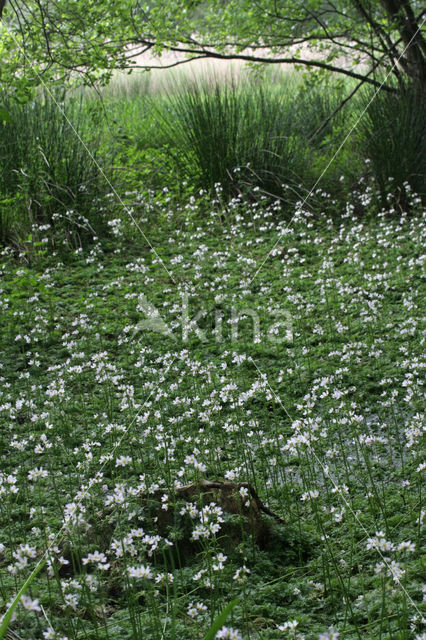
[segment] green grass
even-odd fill
[[[340,102],[343,90],[331,85],[328,91],[315,87],[306,90],[294,74],[282,74],[265,81],[247,76],[229,78],[228,82],[214,78],[171,83],[167,91],[151,93],[146,90],[139,95],[134,90],[128,100],[119,99],[114,88],[106,92],[105,99],[119,126],[117,131],[123,143],[123,161],[131,171],[135,162],[140,171],[135,171],[140,181],[148,180],[156,187],[167,182],[173,185],[184,180],[211,193],[215,193],[215,185],[221,183],[223,196],[227,199],[244,192],[249,198],[255,188],[292,204],[305,195],[342,138],[341,126],[351,117],[347,110],[341,110],[331,123],[321,126]],[[336,162],[324,181],[325,186],[336,185],[349,158],[342,156],[344,162]],[[150,172],[143,170],[143,164],[150,165]],[[350,163],[355,173],[353,158]]]
[[[282,214],[291,217],[295,204],[308,198],[310,209],[321,213],[323,191],[333,194],[333,213],[344,210],[350,193],[362,177],[371,177],[380,191],[381,207],[391,198],[398,211],[404,211],[413,191],[424,202],[424,99],[408,91],[399,96],[382,95],[372,100],[368,91],[338,109],[342,99],[352,90],[351,83],[306,86],[296,74],[270,73],[260,69],[256,75],[241,72],[226,79],[209,76],[201,80],[183,76],[167,87],[151,86],[147,76],[141,74],[128,83],[117,81],[103,91],[102,100],[93,91],[56,96],[40,95],[27,105],[7,104],[10,120],[0,124],[0,242],[37,254],[52,248],[66,255],[68,248],[89,245],[96,236],[108,237],[108,221],[114,219],[117,201],[120,216],[125,200],[131,212],[138,202],[126,200],[126,193],[159,194],[165,187],[181,201],[201,190],[226,202],[240,195],[253,202],[262,194],[283,204]],[[350,139],[345,141],[348,132],[354,126]]]

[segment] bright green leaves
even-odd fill
[[[0,123],[4,123],[11,122],[11,117],[9,112],[4,107],[0,106]]]
[[[109,82],[114,69],[131,69],[138,54],[147,53],[143,63],[152,66],[152,54],[159,56],[166,50],[178,51],[178,59],[208,55],[213,51],[223,56],[243,53],[255,61],[260,57],[271,62],[278,57],[291,64],[296,56],[308,68],[329,65],[329,70],[347,74],[362,61],[363,67],[357,76],[379,86],[370,73],[373,64],[386,69],[391,61],[404,55],[404,39],[379,2],[372,8],[354,0],[338,0],[329,4],[321,0],[257,0],[210,0],[206,2],[194,0],[152,0],[145,4],[127,0],[118,0],[108,3],[104,0],[57,0],[29,0],[25,6],[25,21],[18,20],[21,11],[18,0],[9,0],[0,31],[0,78],[2,89],[15,96],[30,94],[36,84],[66,84],[70,78],[89,84]],[[395,0],[396,4],[412,9],[415,24],[416,3]],[[420,76],[423,67],[421,46],[416,44],[422,57],[416,72]]]

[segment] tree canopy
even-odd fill
[[[81,75],[86,83],[107,82],[113,70],[156,66],[151,62],[141,65],[134,61],[142,54],[148,52],[160,55],[166,50],[182,54],[185,58],[171,64],[182,64],[185,60],[209,58],[233,59],[280,64],[297,64],[324,72],[332,72],[353,78],[361,84],[365,83],[391,91],[408,81],[423,87],[426,79],[426,44],[423,27],[426,13],[419,0],[254,0],[147,0],[117,0],[108,3],[103,0],[0,0],[0,83],[18,94],[30,86],[45,81],[65,82],[70,76]],[[309,45],[309,56],[304,53]]]

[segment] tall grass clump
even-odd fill
[[[85,109],[82,101],[74,100],[59,103],[44,95],[25,105],[9,104],[10,121],[1,124],[0,149],[0,240],[19,243],[30,236],[34,228],[43,227],[51,233],[56,230],[61,243],[70,241],[80,244],[95,233],[100,234],[104,225],[97,212],[97,207],[108,186],[97,164],[99,152],[99,140],[90,134],[90,113]]]
[[[424,201],[426,197],[426,99],[424,93],[410,86],[397,94],[382,93],[372,99],[370,93],[364,93],[361,103],[365,104],[369,102],[365,116],[361,120],[359,129],[361,146],[365,159],[371,162],[371,169],[384,203],[388,200],[390,194],[404,208],[406,204],[408,190],[414,190]]]
[[[163,102],[160,109],[160,127],[170,138],[169,151],[180,174],[188,177],[204,189],[212,190],[217,182],[222,184],[226,196],[249,192],[256,186],[273,196],[283,194],[283,187],[296,198],[302,196],[314,180],[323,155],[329,156],[330,145],[334,144],[332,133],[344,116],[343,111],[337,119],[326,121],[339,100],[338,92],[315,89],[309,93],[303,92],[292,77],[283,77],[280,82],[251,82],[245,79],[235,82],[185,83],[182,89],[169,95],[168,104]]]
[[[276,190],[283,181],[295,186],[299,183],[303,164],[304,151],[291,126],[293,117],[288,93],[274,93],[267,88],[245,83],[239,86],[235,84],[215,83],[211,85],[190,83],[182,91],[170,97],[169,113],[165,113],[162,121],[172,140],[171,153],[175,162],[182,171],[198,181],[201,187],[211,190],[216,183],[221,183],[227,196],[243,188],[259,183],[266,190]]]

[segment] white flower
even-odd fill
[[[187,612],[190,617],[194,618],[199,615],[207,611],[207,606],[200,602],[196,603],[190,602],[188,606]]]
[[[200,571],[193,576],[193,580],[196,581],[197,581],[201,580],[202,576],[208,571],[205,569],[201,569]]]
[[[98,569],[103,570],[107,570],[111,566],[107,562],[107,558],[105,554],[96,550],[94,553],[89,553],[87,557],[82,559],[83,565],[85,565],[91,562],[97,563]]]
[[[230,627],[226,627],[224,626],[218,631],[216,635],[216,639],[242,640],[242,636],[240,635],[238,631]]]
[[[20,602],[21,604],[26,610],[39,612],[41,611],[41,607],[39,605],[39,600],[37,599],[32,600],[31,597],[23,595],[21,598]]]
[[[408,540],[409,541],[404,541],[398,544],[396,548],[398,552],[399,551],[405,550],[410,552],[414,552],[415,550],[415,544]]]
[[[69,606],[71,609],[76,610],[78,606],[79,597],[75,594],[69,593],[65,593],[64,596],[64,600],[67,606]]]
[[[250,570],[244,565],[243,566],[237,569],[233,577],[233,580],[237,581],[238,583],[242,583],[246,580],[248,575],[250,574]]]
[[[319,633],[318,640],[336,640],[338,639],[340,634],[337,632],[335,632],[332,628],[328,631],[324,633],[320,634]]]
[[[30,481],[34,481],[38,478],[44,478],[48,476],[48,471],[40,467],[41,468],[36,468],[29,471],[28,474],[28,478]]]
[[[318,490],[310,490],[309,492],[303,493],[302,498],[301,496],[301,501],[305,501],[309,499],[313,499],[318,498],[319,494]]]
[[[153,576],[151,569],[147,566],[143,565],[139,565],[141,566],[137,566],[129,567],[127,570],[129,577],[138,578],[146,578],[151,579]]]
[[[241,487],[239,490],[239,492],[241,496],[243,499],[247,497],[248,497],[248,488],[246,487]]]
[[[395,561],[391,561],[389,568],[388,575],[393,578],[394,582],[398,583],[400,582],[400,578],[405,574],[405,570],[401,568],[401,564]]]
[[[224,567],[224,563],[228,557],[223,554],[224,553],[219,553],[216,557],[216,564],[213,564],[213,570],[216,571],[222,570]]]
[[[368,538],[366,545],[367,550],[371,550],[374,549],[380,551],[393,551],[394,547],[393,543],[386,540],[382,531],[378,531],[380,532],[376,532],[376,537],[372,538]]]
[[[288,621],[283,624],[284,625],[279,625],[278,628],[280,631],[284,631],[288,630],[290,631],[294,631],[298,625],[298,621],[296,620],[292,620],[294,621]]]

